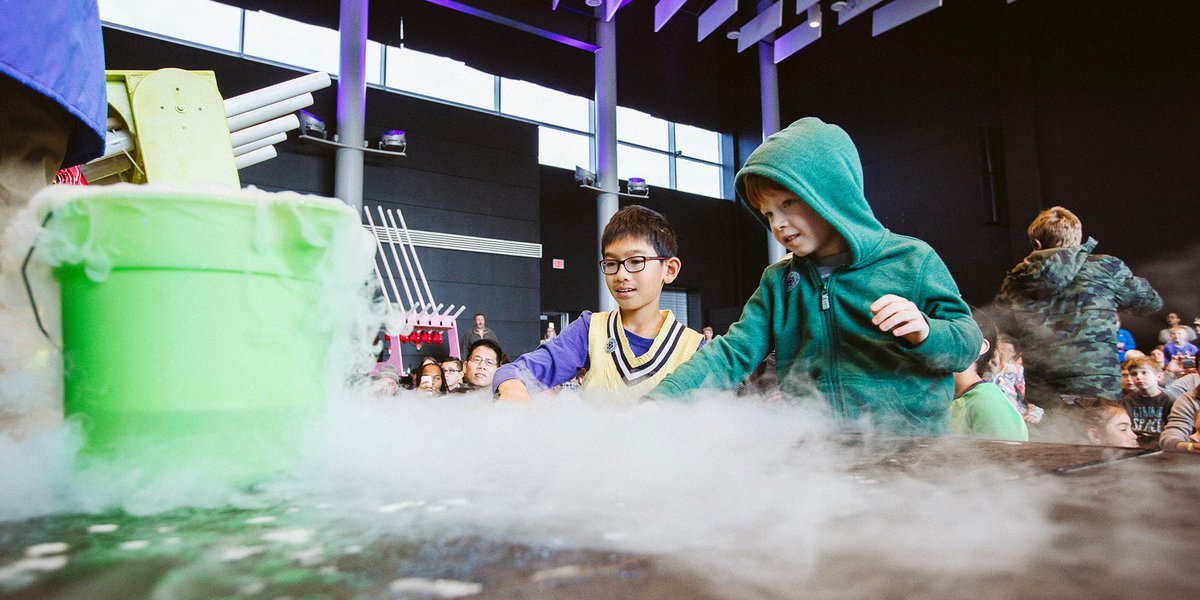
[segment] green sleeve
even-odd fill
[[[1163,307],[1163,302],[1159,294],[1149,283],[1146,279],[1133,275],[1131,271],[1123,262],[1118,260],[1119,264],[1114,275],[1114,287],[1117,291],[1117,298],[1118,310],[1138,314],[1148,314],[1159,310]]]
[[[984,339],[946,266],[934,252],[930,251],[920,275],[921,286],[918,298],[912,299],[925,316],[929,327],[929,336],[920,344],[914,347],[900,344],[901,351],[916,356],[932,370],[947,373],[964,372],[978,357]]]
[[[700,387],[725,390],[734,388],[763,361],[771,349],[773,336],[772,321],[772,307],[776,293],[771,284],[772,269],[768,268],[764,273],[758,288],[747,302],[738,321],[734,323],[726,334],[716,337],[705,345],[689,360],[680,366],[647,395],[652,399],[671,399],[683,397],[689,391]]]
[[[983,383],[968,392],[966,407],[966,420],[969,425],[972,436],[981,438],[1016,441],[1028,441],[1028,430],[1021,416],[1000,389],[989,383]]]

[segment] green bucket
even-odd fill
[[[295,455],[303,428],[322,406],[335,379],[328,373],[336,336],[344,332],[356,285],[370,269],[370,247],[355,211],[337,201],[306,196],[248,191],[208,194],[120,184],[83,191],[56,205],[39,244],[61,285],[66,416],[81,421],[86,435],[84,456],[118,459],[153,474],[190,468],[254,479],[286,468]]]

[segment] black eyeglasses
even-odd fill
[[[622,260],[607,259],[599,261],[599,265],[603,273],[611,275],[616,274],[622,265],[628,273],[636,273],[644,270],[648,261],[656,260],[661,261],[669,260],[672,257],[652,256],[654,257],[640,256],[633,256]]]

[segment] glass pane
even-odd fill
[[[501,78],[501,113],[590,133],[590,103],[588,99],[569,94],[523,81]]]
[[[239,48],[242,9],[208,0],[173,0],[168,11],[164,9],[161,0],[99,0],[99,14],[103,21],[183,40],[236,52]]]
[[[617,106],[617,140],[668,151],[668,125],[666,120],[656,118],[648,114]]]
[[[469,67],[463,63],[439,56],[388,46],[387,51],[386,86],[414,93],[489,110],[495,110],[494,76]]]
[[[627,180],[631,177],[639,177],[645,179],[648,185],[666,188],[670,185],[668,156],[665,154],[631,147],[619,144],[617,149],[618,159],[618,179]]]
[[[687,125],[676,123],[675,128],[675,134],[676,150],[687,156],[716,163],[720,161],[720,153],[721,139],[719,133]]]
[[[577,165],[590,170],[590,136],[566,132],[546,127],[539,127],[539,163],[573,170]]]
[[[337,74],[339,70],[339,33],[332,29],[307,24],[259,11],[246,11],[245,53],[285,64]]]
[[[679,158],[676,161],[676,181],[678,190],[716,198],[722,197],[722,190],[721,167]]]
[[[368,40],[366,52],[366,79],[368,84],[383,85],[382,66],[382,59],[383,45],[377,42]]]

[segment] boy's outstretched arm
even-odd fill
[[[768,279],[766,271],[758,288],[747,302],[738,321],[732,325],[727,333],[707,343],[689,360],[681,365],[646,396],[650,399],[676,399],[697,388],[730,389],[735,387],[765,359],[773,344],[771,310],[773,294],[768,284]]]
[[[526,382],[535,383],[536,390],[549,389],[573,378],[579,368],[586,366],[588,361],[587,346],[591,313],[586,311],[566,327],[559,335],[532,351],[522,355],[511,363],[501,366],[497,371],[493,381],[493,392],[502,400],[528,401],[529,397],[529,386]]]
[[[930,251],[918,276],[917,293],[910,308],[905,298],[883,296],[871,306],[873,314],[876,306],[891,307],[890,315],[880,320],[878,312],[875,319],[876,325],[891,324],[894,332],[903,325],[905,342],[899,344],[901,351],[915,355],[932,370],[949,373],[965,371],[978,357],[983,341],[983,337],[947,268],[935,252]],[[923,317],[924,327],[917,323],[910,313],[915,306]],[[920,337],[925,326],[927,331],[919,342],[914,345],[913,340]]]
[[[1134,275],[1124,262],[1118,260],[1114,275],[1114,286],[1117,291],[1117,298],[1118,310],[1130,312],[1136,314],[1148,314],[1160,310],[1164,304],[1161,297],[1146,279]]]

